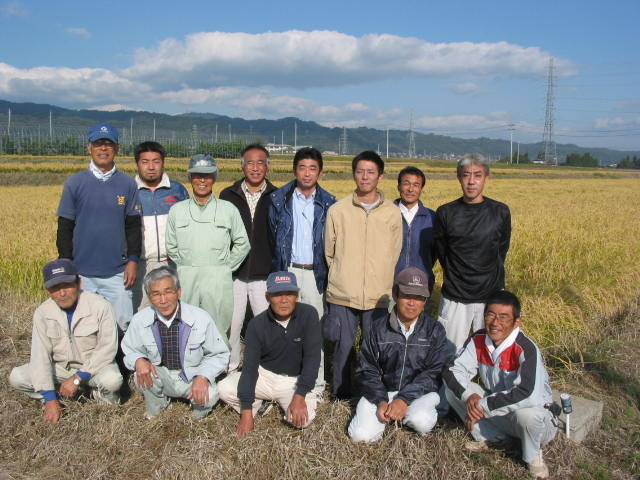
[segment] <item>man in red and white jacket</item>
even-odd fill
[[[539,349],[534,342],[521,332],[520,303],[515,295],[506,291],[496,291],[488,297],[485,309],[485,328],[478,331],[469,338],[455,359],[443,373],[448,401],[465,424],[475,441],[467,444],[469,450],[485,449],[489,444],[515,438],[521,439],[523,460],[528,464],[530,473],[537,478],[547,478],[549,473],[542,457],[541,446],[552,440],[556,433],[552,412],[544,406],[552,403],[552,395],[548,375]],[[484,388],[472,381],[477,374],[480,378]]]

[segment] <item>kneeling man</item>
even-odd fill
[[[395,279],[392,293],[396,306],[386,317],[375,320],[367,335],[363,338],[359,368],[356,374],[363,394],[356,408],[356,413],[348,428],[349,437],[356,441],[374,442],[381,439],[387,423],[399,421],[423,435],[429,432],[437,422],[436,407],[440,400],[438,393],[441,383],[441,373],[447,360],[445,331],[441,324],[423,312],[429,293],[429,278],[425,272],[413,267],[402,270]]]
[[[38,307],[34,312],[30,363],[14,368],[9,376],[9,383],[16,389],[35,399],[41,399],[44,403],[44,422],[57,423],[62,413],[57,394],[67,397],[74,397],[81,387],[89,387],[96,400],[115,405],[119,404],[119,391],[123,379],[114,360],[118,347],[116,321],[112,307],[103,297],[81,289],[81,282],[76,266],[68,259],[59,259],[48,263],[43,267],[44,285],[51,297]]]
[[[285,412],[284,420],[299,428],[304,428],[314,420],[318,397],[311,392],[314,387],[320,363],[322,339],[318,314],[313,306],[297,302],[299,291],[295,274],[290,272],[283,271],[271,273],[268,278],[266,296],[269,308],[252,319],[248,325],[245,337],[245,348],[242,372],[234,372],[219,383],[220,398],[241,414],[237,432],[240,436],[254,429],[254,417],[264,400],[277,402]]]
[[[544,406],[552,403],[552,394],[548,376],[540,351],[534,342],[521,332],[520,303],[515,295],[507,291],[495,291],[486,301],[485,314],[485,329],[479,330],[468,339],[460,353],[443,373],[448,401],[465,423],[475,441],[467,443],[467,450],[487,449],[488,443],[499,442],[515,437],[521,440],[523,461],[528,464],[531,474],[537,478],[548,478],[548,469],[542,458],[541,446],[552,440],[556,433],[552,413]],[[477,375],[481,378],[484,388],[471,380]]]
[[[215,380],[227,367],[229,360],[229,350],[210,315],[204,310],[180,301],[181,293],[180,283],[175,271],[166,265],[148,273],[144,280],[144,288],[152,305],[135,314],[122,341],[125,366],[135,372],[135,383],[145,398],[146,408],[145,418],[150,419],[158,415],[169,403],[169,397],[185,398],[191,401],[194,419],[204,419],[218,400],[218,392]]]

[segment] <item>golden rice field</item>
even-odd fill
[[[523,301],[523,317],[526,329],[548,353],[567,363],[585,336],[594,334],[589,327],[591,319],[612,314],[638,296],[640,287],[640,204],[633,200],[639,185],[639,178],[574,178],[568,175],[557,178],[527,178],[527,169],[517,178],[492,178],[484,191],[488,196],[507,203],[511,208],[513,223],[512,244],[507,261],[507,288],[517,293]],[[31,297],[43,297],[40,269],[45,262],[55,257],[56,210],[62,185],[49,186],[0,187],[4,201],[5,223],[0,244],[0,281],[3,287]],[[459,196],[459,186],[453,178],[429,180],[422,199],[427,206],[434,208]],[[353,190],[352,180],[328,180],[320,184],[339,198],[346,196]],[[394,198],[396,193],[394,178],[382,181],[381,188],[389,198]],[[332,161],[328,168],[349,168],[346,160],[342,166]],[[230,182],[220,182],[215,185],[216,194]],[[438,300],[439,292],[436,288],[433,300]],[[389,169],[393,175],[396,166],[392,164]],[[237,167],[237,159],[228,164]],[[227,161],[223,161],[220,166],[225,169]],[[442,282],[439,270],[437,283]]]

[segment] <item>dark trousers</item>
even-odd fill
[[[361,326],[362,336],[367,335],[374,320],[378,318],[384,318],[388,313],[387,309],[381,308],[361,310],[340,305],[327,303],[327,314],[323,326],[323,338],[333,346],[331,396],[340,399],[348,399],[352,397],[351,378],[351,368],[355,358],[355,351],[354,344],[359,326]]]

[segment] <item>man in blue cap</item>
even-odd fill
[[[12,387],[44,403],[44,422],[57,424],[61,415],[60,397],[74,397],[80,389],[89,388],[97,400],[115,405],[119,403],[119,392],[122,382],[122,377],[114,360],[117,350],[117,329],[112,307],[103,297],[81,289],[81,280],[74,264],[69,259],[57,259],[46,264],[43,269],[44,283],[50,298],[40,305],[34,313],[30,362],[13,369],[9,377],[9,382]]]
[[[91,159],[89,168],[70,176],[65,183],[57,214],[58,218],[57,245],[59,257],[72,259],[77,267],[85,290],[100,294],[110,302],[114,309],[118,326],[122,332],[126,330],[133,314],[132,295],[131,289],[136,279],[138,262],[141,252],[141,210],[137,195],[137,186],[133,178],[117,169],[115,161],[119,146],[117,129],[109,124],[99,124],[90,128],[86,147]]]
[[[243,435],[254,429],[254,418],[264,400],[277,402],[285,413],[284,420],[298,428],[306,428],[314,420],[318,397],[312,392],[318,373],[322,340],[317,310],[312,306],[297,302],[300,289],[294,273],[285,271],[271,273],[268,278],[266,297],[270,307],[252,319],[247,328],[243,367],[241,372],[233,372],[218,384],[220,398],[242,415],[236,433]]]

